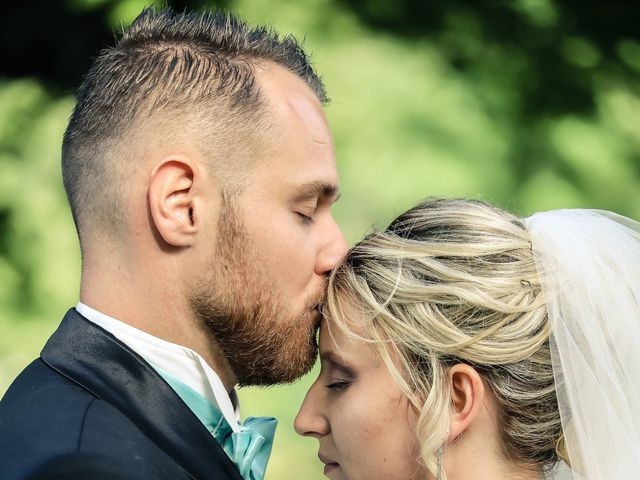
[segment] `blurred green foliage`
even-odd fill
[[[221,3],[201,1],[168,2],[180,9],[219,6],[231,8],[252,23],[265,23],[302,37],[327,85],[332,101],[327,110],[334,134],[343,192],[334,212],[349,240],[355,241],[373,225],[381,225],[426,195],[476,196],[524,215],[542,209],[570,207],[604,208],[640,219],[640,43],[637,30],[638,14],[617,1],[595,9],[596,2],[581,3],[526,0],[511,2],[442,2],[358,0],[231,0]],[[72,87],[77,86],[91,56],[113,40],[99,35],[129,23],[147,2],[143,0],[69,0],[49,11],[53,2],[42,2],[41,9],[24,14],[29,2],[6,6],[1,35],[27,35],[18,45],[25,49],[37,42],[37,51],[3,53],[0,74],[0,394],[38,351],[67,308],[77,302],[79,255],[74,228],[66,204],[59,169],[60,141],[73,105]],[[322,478],[314,441],[296,437],[290,425],[313,374],[291,387],[241,391],[244,414],[279,416],[279,433],[267,479]]]

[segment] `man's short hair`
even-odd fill
[[[140,132],[155,132],[158,138],[151,137],[152,141],[163,141],[167,132],[179,132],[213,148],[223,162],[233,163],[229,150],[249,141],[249,137],[261,126],[260,115],[263,102],[254,74],[255,65],[271,62],[288,70],[303,80],[323,104],[327,102],[325,90],[299,43],[291,35],[281,38],[272,29],[261,26],[252,28],[229,13],[176,13],[169,9],[148,9],[142,12],[114,46],[101,52],[86,76],[78,92],[77,103],[64,137],[62,152],[62,170],[65,188],[82,245],[83,229],[99,227],[108,231],[120,228],[125,206],[123,189],[128,173],[136,170],[135,159],[123,160]],[[234,165],[221,165],[227,170]]]

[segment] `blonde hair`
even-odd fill
[[[458,362],[473,366],[493,393],[497,403],[504,456],[509,460],[537,469],[547,468],[566,455],[550,357],[549,327],[545,305],[534,263],[529,236],[521,220],[513,215],[478,201],[433,199],[425,201],[398,217],[384,231],[370,234],[351,249],[345,260],[330,276],[326,313],[328,326],[373,344],[418,414],[416,434],[420,443],[422,464],[436,476],[436,452],[447,440],[450,401],[447,369]]]

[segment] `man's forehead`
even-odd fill
[[[268,65],[256,70],[256,77],[259,83],[262,94],[270,109],[279,116],[288,124],[297,121],[307,126],[312,136],[312,142],[331,145],[332,141],[328,127],[328,123],[321,103],[314,93],[304,81],[284,68],[276,65]]]
[[[284,96],[292,92],[303,92],[305,97],[310,100],[314,99],[321,105],[320,101],[315,94],[303,79],[284,67],[271,62],[263,62],[256,65],[254,72],[257,81],[261,89],[267,91],[270,97]]]

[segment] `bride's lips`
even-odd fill
[[[325,464],[324,471],[324,475],[328,475],[332,472],[339,467],[339,463],[333,461],[325,457],[321,454],[318,454],[318,458],[319,458],[321,462]]]

